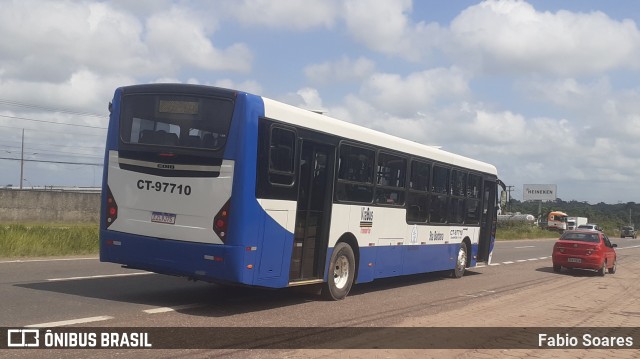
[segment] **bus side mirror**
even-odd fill
[[[112,102],[109,102],[108,107],[109,113],[113,112],[112,111]]]

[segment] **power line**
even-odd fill
[[[103,118],[107,118],[108,116],[93,113],[76,111],[65,109],[55,108],[23,103],[15,101],[3,99],[0,99],[0,104],[19,107],[30,108],[62,113],[70,114],[80,116],[85,116]]]
[[[82,165],[87,165],[103,167],[103,163],[97,163],[81,162],[59,161],[36,160],[30,159],[25,159],[21,160],[20,158],[16,158],[0,157],[0,160],[9,160],[20,161],[29,162],[50,163],[61,164]]]
[[[64,131],[66,132],[59,131],[47,130],[47,133],[62,133],[68,135],[73,135],[94,136],[104,136],[104,134],[94,134],[86,133],[74,132],[70,132]],[[25,129],[26,131],[30,131],[35,132],[40,131],[42,130],[30,128],[26,128],[23,126],[14,126],[0,125],[0,127],[8,128],[21,129]],[[100,128],[98,129],[102,129],[104,128]]]
[[[93,126],[76,124],[62,123],[52,121],[40,120],[33,119],[21,117],[4,115],[0,115],[0,117],[30,121],[38,122],[43,123],[47,123],[59,125],[64,125],[78,127],[90,128],[101,129],[108,129],[105,127]]]

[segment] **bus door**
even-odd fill
[[[495,223],[497,219],[497,192],[497,185],[495,181],[485,180],[484,183],[483,211],[481,219],[481,225],[479,242],[477,260],[479,262],[487,262],[489,259],[489,255],[493,248],[495,236]]]
[[[290,282],[295,282],[322,279],[324,275],[324,268],[328,242],[332,197],[332,190],[334,174],[335,146],[328,145],[306,140],[301,140],[298,174],[298,194],[293,249],[290,270]]]

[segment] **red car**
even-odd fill
[[[616,272],[617,255],[615,250],[616,244],[612,244],[606,235],[600,231],[586,230],[574,230],[572,231],[565,231],[554,246],[552,255],[553,267],[554,272],[560,272],[562,267],[568,268],[589,269],[596,270],[600,276],[604,276],[607,271],[612,274]]]

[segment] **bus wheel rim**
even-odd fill
[[[459,249],[457,265],[459,270],[463,270],[465,268],[466,262],[466,252],[461,248]]]
[[[341,289],[345,287],[347,283],[349,276],[349,262],[346,256],[342,255],[336,259],[334,270],[334,283],[336,288]]]

